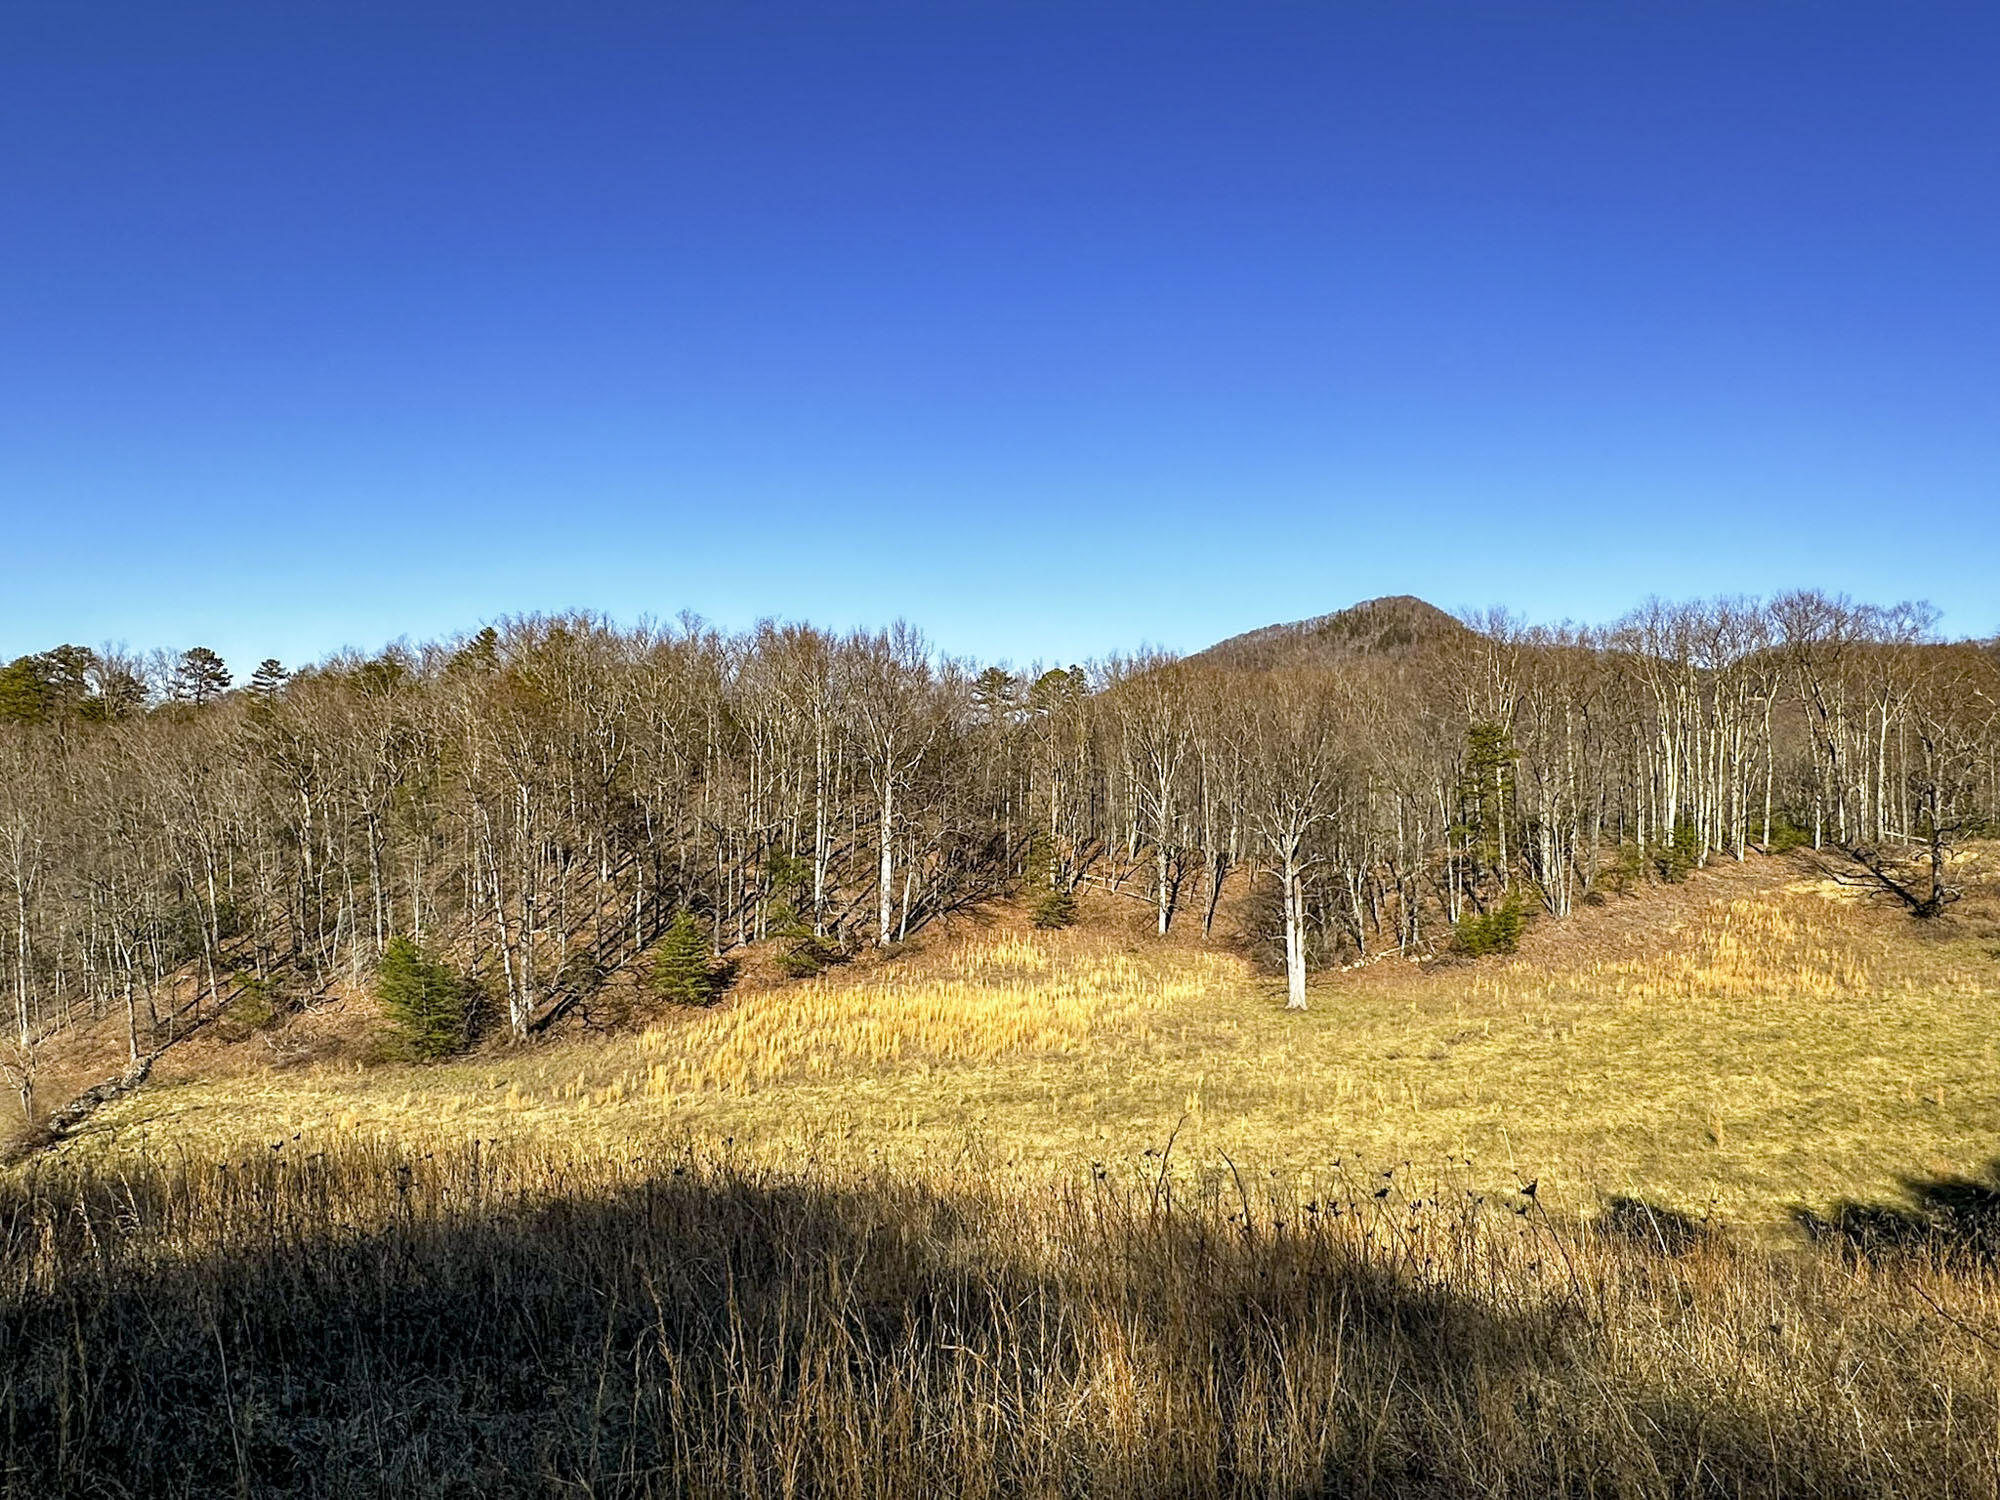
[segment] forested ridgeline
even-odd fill
[[[40,1045],[76,1021],[122,1016],[134,1059],[244,991],[280,1006],[363,980],[399,934],[467,968],[518,1037],[650,946],[680,912],[697,912],[716,953],[777,936],[819,957],[897,940],[946,912],[1000,893],[1023,892],[1053,922],[1085,881],[1145,898],[1163,934],[1178,920],[1208,927],[1230,873],[1271,873],[1268,925],[1282,937],[1293,1004],[1313,962],[1420,949],[1532,904],[1559,918],[1578,901],[1759,847],[1804,842],[1848,851],[1921,914],[1951,901],[1951,844],[2000,813],[2000,651],[1937,641],[1923,607],[1874,608],[1800,592],[1766,603],[1650,604],[1610,628],[1527,628],[1501,614],[1462,623],[1399,600],[1254,638],[1257,647],[1179,662],[1152,654],[1033,674],[945,659],[908,627],[842,636],[786,624],[729,637],[696,623],[626,629],[587,615],[512,620],[458,640],[335,659],[291,674],[267,660],[239,687],[212,651],[140,660],[66,645],[0,669],[0,953],[23,1080]]]

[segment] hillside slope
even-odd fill
[[[433,1067],[253,1066],[205,1037],[33,1169],[0,1172],[0,1344],[13,1356],[0,1401],[0,1461],[20,1495],[998,1496],[1542,1496],[1991,1497],[2000,1462],[1992,1208],[2000,906],[1990,881],[1943,923],[1918,924],[1787,856],[1721,864],[1530,932],[1517,958],[1328,972],[1297,1015],[1240,958],[1180,933],[1160,942],[1100,892],[1080,928],[1047,934],[996,906],[879,963],[660,1017],[643,1033],[502,1049]],[[1806,1242],[1775,1242],[1793,1212],[1811,1213]]]
[[[1275,984],[1226,947],[1141,933],[1125,904],[1099,895],[1080,929],[1038,934],[1008,907],[962,922],[894,961],[738,996],[711,1010],[666,1012],[643,1031],[486,1052],[431,1068],[332,1061],[271,1068],[252,1050],[203,1041],[167,1061],[143,1092],[110,1105],[63,1152],[119,1156],[161,1149],[225,1156],[277,1141],[525,1139],[730,1139],[761,1157],[838,1156],[917,1163],[976,1153],[1023,1164],[1139,1160],[1180,1128],[1179,1159],[1311,1173],[1331,1163],[1470,1160],[1495,1191],[1536,1176],[1547,1200],[1581,1210],[1622,1195],[1774,1228],[1798,1205],[1892,1196],[1907,1175],[1971,1168],[1994,1154],[2000,1086],[1989,1019],[2000,999],[1993,910],[1974,902],[1949,928],[1927,927],[1821,879],[1807,862],[1778,857],[1731,863],[1532,931],[1516,959],[1380,965],[1317,976],[1309,1013],[1287,1016]]]
[[[1270,625],[1225,639],[1192,656],[1189,660],[1234,670],[1268,670],[1273,668],[1329,665],[1360,656],[1397,656],[1472,635],[1468,627],[1442,610],[1414,596],[1401,595],[1371,599],[1342,610],[1303,621]]]

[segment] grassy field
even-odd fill
[[[414,1145],[551,1136],[616,1145],[728,1139],[763,1160],[876,1160],[908,1166],[965,1160],[1064,1167],[1143,1162],[1172,1136],[1183,1165],[1280,1173],[1462,1164],[1488,1190],[1539,1180],[1545,1202],[1582,1213],[1623,1196],[1761,1231],[1840,1200],[1894,1200],[1905,1178],[1976,1171],[2000,1152],[2000,965],[1977,917],[1939,933],[1776,862],[1725,870],[1536,932],[1519,958],[1460,965],[1384,963],[1320,979],[1306,1015],[1285,1014],[1277,987],[1231,953],[1119,930],[1110,920],[1062,933],[965,926],[894,962],[746,995],[713,1011],[671,1016],[642,1033],[424,1067],[245,1067],[203,1056],[104,1113],[68,1152],[127,1158],[153,1151],[238,1154],[296,1136],[316,1146],[360,1139]]]
[[[100,1172],[70,1160],[0,1181],[0,1492],[8,1495],[1175,1496],[1993,1495],[1997,1487],[2000,1282],[1979,1255],[1808,1253],[1779,1260],[1641,1211],[1568,1226],[1519,1194],[1495,1202],[1447,1175],[1419,1185],[1350,1177],[1339,1199],[1231,1179],[1189,1192],[1139,1172],[1078,1180],[965,1164],[928,1173],[762,1164],[699,1149],[635,1154],[551,1140],[424,1151],[362,1146]]]
[[[1108,904],[1084,930],[1034,935],[997,915],[884,961],[659,1020],[647,1030],[419,1067],[270,1062],[284,1049],[198,1039],[70,1140],[0,1174],[0,1495],[1133,1496],[2000,1496],[2000,1187],[1994,1184],[1996,937],[1989,908],[1929,929],[1776,862],[1724,869],[1536,931],[1515,960],[1375,965],[1324,977],[1305,1016],[1230,952],[1128,931]],[[311,1023],[353,1031],[354,1011]]]

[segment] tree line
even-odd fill
[[[1608,628],[1531,627],[1498,612],[1340,659],[1239,667],[1149,653],[1025,674],[946,657],[908,626],[843,634],[776,622],[731,636],[695,620],[625,629],[588,614],[512,619],[460,639],[337,658],[291,673],[267,659],[240,686],[212,650],[132,656],[65,645],[0,667],[0,956],[23,1078],[40,1043],[74,1022],[120,1014],[136,1059],[248,986],[296,1004],[363,981],[398,937],[450,954],[473,974],[514,1036],[523,1038],[693,912],[715,954],[778,936],[815,961],[906,935],[966,904],[1023,891],[1058,915],[1086,884],[1146,901],[1161,935],[1186,922],[1209,930],[1228,882],[1267,892],[1244,908],[1283,958],[1290,1004],[1302,1006],[1312,965],[1431,950],[1501,913],[1536,907],[1556,918],[1610,890],[1792,843],[1845,850],[1921,915],[1954,899],[1952,845],[2000,817],[2000,646],[1939,641],[1931,611],[1798,592],[1765,601],[1650,602]]]

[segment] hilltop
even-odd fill
[[[1473,637],[1474,631],[1451,615],[1414,595],[1395,595],[1366,600],[1342,610],[1301,621],[1269,625],[1225,639],[1195,654],[1190,660],[1228,669],[1256,671],[1284,667],[1328,665],[1362,656],[1403,656],[1432,645]]]

